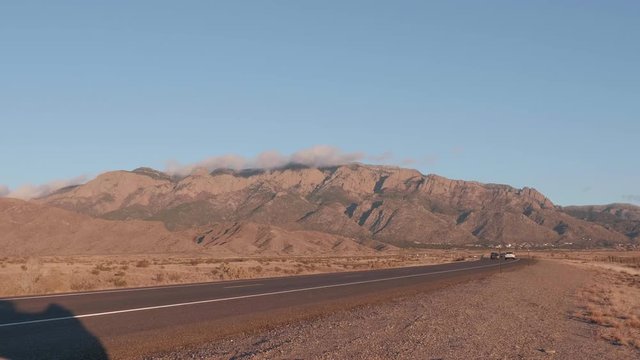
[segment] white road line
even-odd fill
[[[378,279],[360,281],[338,284],[328,285],[271,292],[231,297],[205,300],[154,306],[129,309],[71,316],[36,320],[10,323],[0,324],[0,327],[6,327],[30,324],[39,323],[94,317],[134,312],[168,308],[210,303],[268,296],[274,295],[301,292],[320,289],[340,287],[379,282],[409,278],[426,276],[446,273],[464,271],[483,268],[499,266],[499,263],[494,264],[458,269],[449,270],[400,276]],[[517,258],[514,262],[520,261]]]
[[[246,285],[240,285],[224,287],[222,288],[224,289],[241,288],[248,287],[263,286],[263,284],[248,284]]]

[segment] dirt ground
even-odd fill
[[[474,359],[640,359],[640,351],[632,346],[607,339],[602,332],[603,326],[578,315],[584,306],[583,291],[600,280],[594,271],[558,261],[542,260],[531,266],[432,292],[404,297],[385,303],[360,307],[327,315],[318,319],[299,322],[258,333],[241,335],[194,349],[184,349],[154,357],[162,359],[196,358],[201,359]]]
[[[394,253],[384,253],[374,256],[317,256],[222,258],[199,256],[160,255],[110,256],[70,256],[22,258],[18,257],[0,257],[0,297],[67,292],[85,291],[120,288],[169,285],[227,280],[299,275],[330,272],[351,271],[434,264],[456,261],[474,260],[481,256],[483,252],[463,250],[428,250],[426,251],[401,251]]]

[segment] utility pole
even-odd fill
[[[499,268],[499,272],[502,273],[502,244],[501,244],[498,252]]]

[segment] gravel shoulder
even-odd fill
[[[470,359],[540,359],[547,358],[570,359],[639,359],[640,352],[628,347],[612,345],[598,337],[596,326],[577,319],[573,316],[579,290],[588,284],[593,275],[591,271],[554,261],[540,261],[531,266],[435,291],[402,297],[384,303],[368,305],[349,310],[337,312],[312,320],[296,322],[265,331],[237,336],[195,348],[183,349],[153,357],[165,359],[184,358],[229,359]]]

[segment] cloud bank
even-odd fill
[[[88,176],[82,175],[69,179],[59,180],[55,180],[48,183],[39,185],[27,184],[21,186],[13,190],[9,190],[9,188],[5,186],[0,186],[0,197],[7,197],[27,200],[42,197],[65,187],[84,183],[88,180]]]
[[[429,156],[425,158],[409,158],[397,159],[393,153],[387,151],[377,155],[367,154],[363,152],[346,152],[336,147],[325,145],[320,145],[301,150],[288,155],[284,155],[277,151],[269,151],[263,152],[254,157],[248,157],[232,154],[210,157],[196,163],[184,164],[174,161],[168,162],[164,171],[169,175],[183,177],[192,173],[197,169],[202,168],[212,171],[218,169],[231,169],[235,170],[250,169],[272,169],[282,167],[291,164],[298,164],[313,167],[321,167],[342,165],[357,162],[365,162],[390,165],[395,164],[404,166],[417,165],[432,165],[437,161],[437,157]],[[4,185],[0,185],[0,197],[9,197],[27,200],[46,196],[62,188],[85,183],[91,178],[85,174],[74,178],[63,180],[57,180],[41,185],[25,184],[13,190]]]
[[[285,166],[292,163],[315,167],[333,166],[346,164],[365,160],[369,157],[364,153],[360,152],[345,152],[340,149],[333,147],[324,145],[321,145],[301,150],[289,155],[284,155],[276,151],[268,151],[251,158],[231,154],[220,156],[211,157],[196,163],[190,164],[182,164],[178,162],[169,162],[166,167],[165,172],[171,175],[182,176],[188,175],[198,168],[204,168],[210,171],[223,168],[237,170],[258,168],[259,169],[271,169]]]

